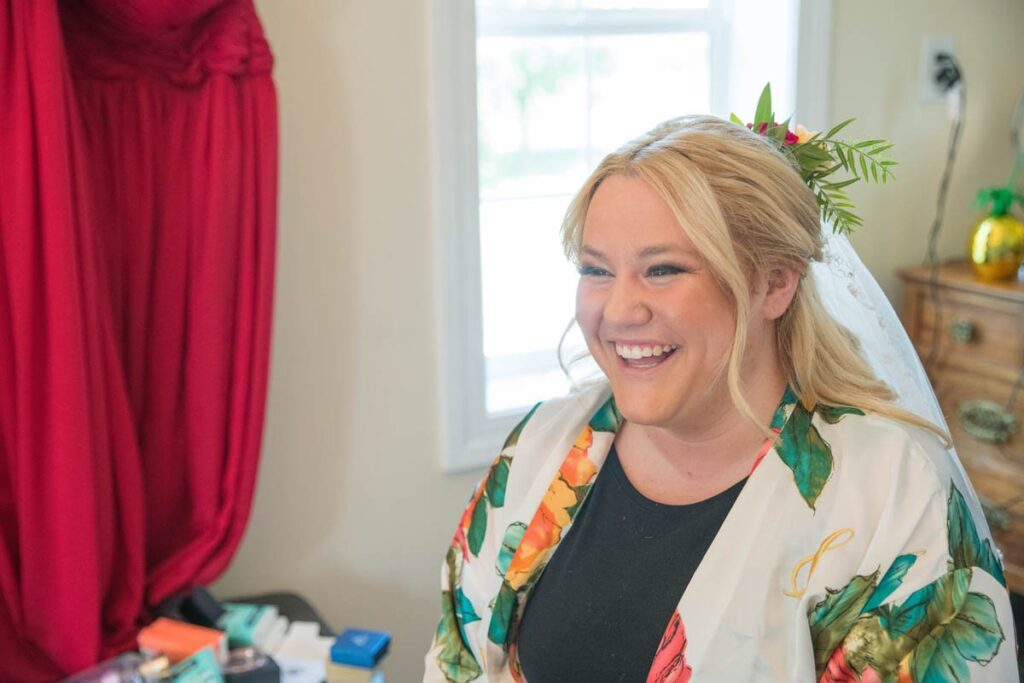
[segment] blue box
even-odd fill
[[[374,667],[387,652],[392,636],[388,633],[357,629],[347,629],[337,637],[331,648],[330,654],[332,662],[345,665],[368,668]]]
[[[207,647],[198,651],[186,659],[175,665],[170,671],[170,682],[175,683],[225,683],[212,648]]]

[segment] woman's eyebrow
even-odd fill
[[[677,245],[665,244],[646,246],[637,253],[637,259],[643,259],[670,253],[681,255],[685,255],[689,252]],[[583,245],[580,249],[580,254],[599,259],[606,259],[605,255],[599,250],[588,245]]]
[[[638,258],[647,258],[673,252],[678,253],[683,252],[680,248],[674,245],[653,245],[641,249],[638,253]]]

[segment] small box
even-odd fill
[[[278,611],[276,607],[269,605],[259,605],[243,603],[223,603],[225,611],[218,620],[216,627],[227,634],[230,647],[265,646],[265,639],[276,621],[278,616]]]
[[[169,678],[172,683],[225,683],[212,648],[207,647],[200,650],[177,664],[171,669]]]
[[[225,662],[227,655],[227,636],[220,631],[161,617],[140,631],[137,637],[138,647],[146,653],[154,655],[166,655],[172,664],[182,661],[205,647],[211,648],[217,662]]]
[[[358,667],[338,664],[328,660],[325,664],[326,683],[373,683],[375,675],[379,670],[375,668]]]
[[[331,648],[330,656],[333,663],[370,669],[376,666],[382,657],[387,653],[391,638],[389,633],[357,629],[348,629],[339,635]]]

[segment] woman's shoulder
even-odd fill
[[[963,477],[963,471],[955,454],[934,431],[881,414],[845,408],[825,407],[816,411],[812,423],[817,429],[823,442],[834,455],[836,472],[865,484],[869,479],[877,486],[885,482],[914,481],[918,487],[930,487],[938,491],[946,491],[951,483],[959,484]]]
[[[607,382],[588,386],[564,396],[543,401],[535,405],[513,431],[517,442],[531,442],[545,438],[563,438],[569,436],[573,438],[599,413],[609,404],[611,393]]]
[[[614,431],[614,426],[608,428],[605,423],[617,421],[617,412],[612,402],[610,388],[606,383],[589,386],[565,396],[551,399],[536,404],[516,426],[506,439],[501,451],[503,457],[508,459],[510,489],[525,490],[531,489],[535,480],[552,477],[581,434],[588,426],[597,424],[604,431]]]
[[[880,414],[855,411],[834,422],[816,419],[811,422],[819,428],[822,442],[830,448],[834,458],[834,468],[819,509],[832,524],[839,520],[853,520],[846,525],[871,538],[862,565],[866,567],[884,564],[889,546],[920,556],[920,549],[936,544],[948,544],[942,552],[932,552],[925,561],[918,557],[921,573],[934,578],[945,574],[949,555],[969,566],[979,566],[1003,584],[1002,572],[982,508],[956,453],[934,431]]]

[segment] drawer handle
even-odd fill
[[[975,324],[968,319],[958,318],[953,320],[950,326],[950,335],[955,342],[962,343],[969,343],[974,338],[975,330]]]

